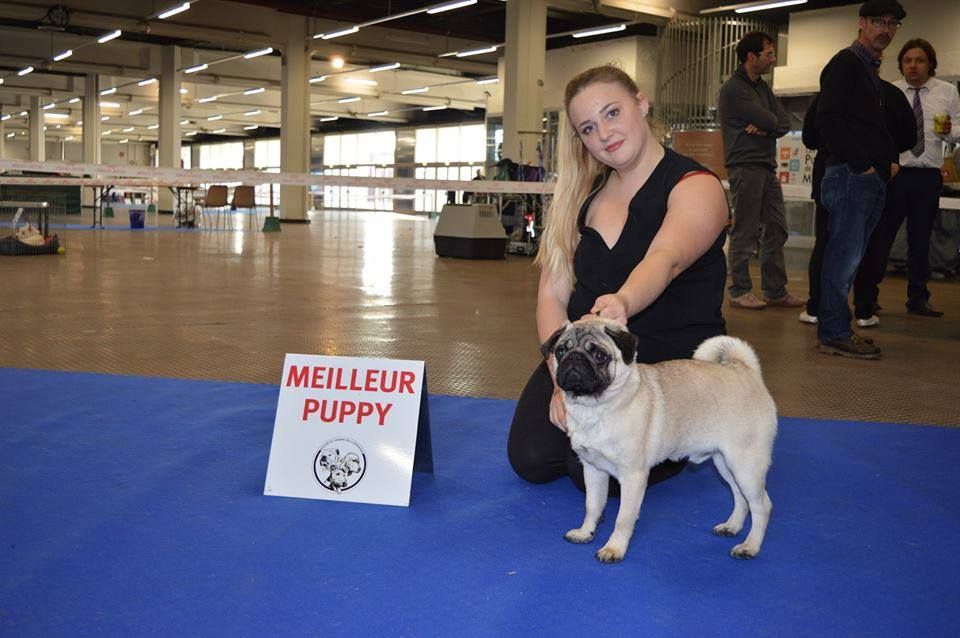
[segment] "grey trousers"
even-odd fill
[[[783,249],[787,236],[784,201],[781,187],[773,169],[761,166],[737,166],[728,168],[728,177],[734,206],[733,223],[729,237],[728,260],[731,283],[728,289],[730,297],[738,297],[751,291],[752,283],[749,271],[749,260],[763,228],[760,240],[761,289],[766,299],[778,299],[787,294],[786,285],[787,280]]]

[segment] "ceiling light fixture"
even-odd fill
[[[255,124],[256,125],[252,125],[243,127],[245,131],[246,130],[253,130],[258,128],[260,126]]]
[[[359,31],[359,26],[352,26],[352,27],[328,33],[314,35],[313,38],[315,39],[319,38],[325,40],[332,39],[356,33]]]
[[[443,110],[449,108],[445,105],[437,105],[439,106],[435,106],[425,107],[421,110],[426,111],[432,111]]]
[[[154,130],[158,128],[159,128],[159,124],[153,124],[146,127],[150,130]]]
[[[12,118],[12,115],[10,114],[6,114],[1,117],[0,116],[0,121],[6,121]]]
[[[190,74],[199,72],[207,69],[209,64],[203,63],[202,64],[196,65],[188,68],[184,70],[184,74]]]
[[[211,116],[205,118],[209,121],[214,121],[219,120],[223,118],[223,114],[219,114]]]
[[[74,51],[70,50],[66,50],[53,57],[53,61],[56,62],[61,61],[72,56]]]
[[[218,134],[223,133],[227,130],[225,128],[221,128],[212,131],[213,134]]]
[[[246,59],[251,59],[262,56],[267,55],[273,52],[273,47],[267,47],[262,49],[257,50],[246,53],[243,57]]]
[[[401,95],[406,95],[422,93],[429,91],[429,87],[419,87],[421,88],[409,89],[401,91]]]
[[[18,77],[19,76],[24,76],[34,71],[34,67],[30,66],[29,66],[17,72]]]
[[[130,116],[134,116],[139,115],[143,113],[143,109],[135,109],[137,110],[130,111],[128,115]]]
[[[210,97],[201,98],[196,101],[199,103],[208,103],[217,100],[217,96],[208,96]]]
[[[245,112],[244,111],[244,116],[252,116],[256,115],[261,114],[262,111],[260,109],[257,109]]]
[[[54,108],[56,105],[56,103],[48,103],[41,108],[44,110],[48,110]]]
[[[482,54],[495,52],[498,47],[496,46],[491,46],[489,47],[461,51],[458,52],[454,55],[459,58]]]
[[[355,102],[359,101],[362,99],[359,97],[350,97],[346,98],[342,98],[336,101],[339,103],[343,104]]]
[[[332,117],[328,117],[320,118],[319,122],[328,122],[335,121],[339,119],[339,116],[330,116]]]
[[[378,85],[377,81],[373,80],[364,79],[358,78],[347,78],[344,82],[348,83],[369,86],[376,86]]]
[[[435,6],[427,10],[427,14],[435,14],[460,8],[476,4],[477,0],[457,0],[455,1]]]
[[[67,102],[70,104],[79,103],[81,100],[81,98],[79,97],[73,97]]]
[[[379,111],[366,114],[369,117],[385,116],[390,112],[386,110],[381,110],[383,111]]]
[[[122,129],[122,132],[130,132],[134,131],[134,127],[129,127]]]
[[[375,73],[395,69],[400,67],[400,63],[389,63],[391,64],[385,64],[371,67],[367,70],[371,73]]]
[[[158,18],[162,20],[173,16],[186,11],[190,9],[191,5],[190,2],[186,2],[181,5],[164,11],[157,16]]]
[[[112,88],[105,89],[100,91],[100,96],[105,96],[113,94],[117,92],[117,88],[115,87],[110,87]]]
[[[105,35],[98,39],[97,43],[103,44],[117,38],[121,36],[122,32],[121,30],[116,30]]]
[[[138,86],[146,86],[157,82],[157,78],[153,77],[155,78],[150,78],[137,82]]]
[[[70,118],[68,114],[60,113],[44,113],[45,117],[52,119],[59,119],[61,120]]]
[[[243,95],[247,96],[252,95],[253,95],[265,92],[265,88],[261,87],[260,88],[250,89],[243,92]]]
[[[119,108],[121,104],[114,102],[104,101],[100,101],[98,105],[102,108]]]
[[[199,132],[197,131],[192,131],[184,134],[184,136],[194,136]]]
[[[572,37],[579,38],[589,37],[622,31],[626,29],[626,24],[619,24],[610,26],[576,32],[572,34]]]
[[[494,83],[499,83],[499,77],[487,77],[489,78],[484,78],[476,80],[476,85],[482,85]]]
[[[312,83],[317,83],[321,82],[325,80],[327,76],[323,75],[319,75],[321,76],[316,76],[312,78],[310,78],[309,83],[314,84]]]
[[[808,0],[758,0],[760,1],[747,2],[704,9],[699,12],[702,15],[706,14],[730,12],[745,13],[801,4],[805,4]]]

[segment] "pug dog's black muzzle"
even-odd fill
[[[579,351],[569,352],[559,363],[556,372],[557,382],[560,388],[576,396],[598,394],[604,389],[605,385],[604,379],[594,361],[585,353]]]

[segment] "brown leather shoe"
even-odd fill
[[[767,307],[767,303],[758,299],[753,293],[749,292],[737,297],[730,297],[730,305],[734,307],[753,310],[761,310]]]
[[[805,299],[801,299],[787,292],[784,296],[776,299],[765,299],[766,305],[773,307],[790,307],[790,308],[803,306],[807,303]]]
[[[853,333],[849,338],[838,340],[824,340],[819,343],[819,351],[825,354],[830,354],[859,359],[879,359],[881,356],[881,350],[872,339],[864,339]]]

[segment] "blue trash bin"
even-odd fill
[[[129,213],[130,219],[130,225],[131,229],[144,229],[145,214],[145,210],[130,209]]]

